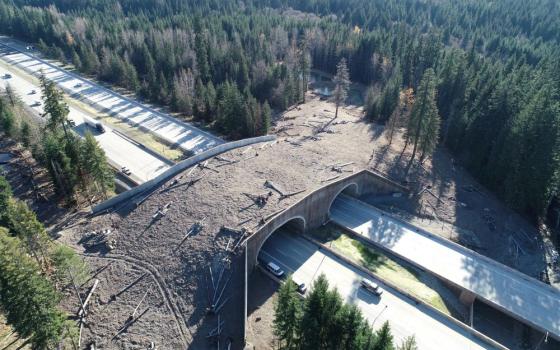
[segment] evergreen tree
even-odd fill
[[[8,219],[9,218],[8,213],[8,206],[10,202],[12,195],[12,189],[9,183],[5,177],[0,176],[0,226],[7,226],[9,222]]]
[[[44,112],[43,117],[47,117],[47,128],[53,132],[57,132],[61,126],[62,127],[67,138],[68,137],[68,133],[66,129],[67,118],[69,111],[67,104],[63,100],[63,93],[57,89],[55,83],[49,80],[44,75],[40,75],[40,79],[43,96],[44,104],[43,108]]]
[[[347,96],[348,91],[350,84],[350,79],[346,61],[343,57],[337,65],[337,69],[335,77],[333,79],[335,86],[333,93],[333,97],[336,105],[335,118],[337,118],[338,114],[339,105],[345,101]]]
[[[314,282],[310,291],[305,300],[303,317],[301,319],[301,324],[299,328],[300,332],[301,346],[304,349],[324,349],[327,339],[327,331],[322,318],[324,314],[324,306],[328,291],[328,283],[324,275],[320,275]]]
[[[271,126],[271,121],[272,117],[271,114],[271,109],[268,103],[268,101],[265,101],[262,108],[262,119],[261,130],[261,134],[264,135],[268,134],[269,131]]]
[[[296,285],[289,276],[279,289],[275,306],[274,333],[283,344],[286,345],[281,348],[290,349],[295,349],[297,342],[297,331],[301,316],[301,302],[297,294]]]
[[[10,137],[14,136],[16,128],[16,123],[14,115],[12,111],[6,107],[8,106],[4,106],[0,111],[0,121],[2,129],[6,135],[6,136]]]
[[[405,338],[402,342],[400,346],[397,347],[397,350],[418,350],[418,348],[415,337],[414,336],[410,336],[410,337]]]
[[[58,289],[62,289],[74,283],[76,285],[81,285],[87,281],[89,277],[89,268],[81,258],[70,248],[66,246],[57,244],[56,246],[51,249],[50,256],[54,267],[54,271],[51,278],[57,288]]]
[[[404,174],[408,173],[419,149],[422,153],[421,159],[432,152],[435,148],[437,144],[439,136],[439,125],[440,121],[436,103],[435,74],[433,69],[427,69],[421,81],[411,113],[407,130],[407,136],[413,143],[413,151]]]
[[[373,350],[394,350],[393,341],[393,336],[391,335],[390,326],[387,320],[380,329],[376,333],[376,340],[374,345]]]
[[[31,144],[31,127],[30,127],[28,122],[24,121],[22,121],[20,125],[20,134],[21,142],[25,148],[29,148]]]
[[[54,134],[50,133],[43,136],[43,152],[47,168],[58,193],[69,199],[73,196],[77,179],[75,170],[72,164],[71,158],[66,154],[65,147],[66,142]]]
[[[12,199],[8,204],[6,217],[7,217],[6,227],[25,244],[30,256],[34,257],[42,270],[46,271],[48,263],[48,250],[49,238],[43,226],[38,220],[35,213],[27,207],[26,203],[21,201]]]
[[[306,93],[308,88],[308,84],[311,64],[311,59],[310,54],[308,48],[308,43],[306,39],[301,41],[299,51],[298,53],[299,73],[301,77],[301,99],[304,104],[306,101]]]
[[[29,339],[35,349],[42,349],[55,348],[60,341],[65,324],[65,315],[56,307],[61,297],[44,276],[40,272],[37,265],[28,257],[27,253],[17,238],[10,237],[7,230],[0,228],[0,305],[6,316],[7,322],[14,327],[20,337]]]
[[[106,155],[90,132],[86,132],[84,141],[81,145],[80,153],[81,167],[88,178],[91,178],[91,182],[93,182],[98,189],[99,193],[106,197],[108,193],[114,189],[114,175],[107,162]]]

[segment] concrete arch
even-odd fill
[[[307,227],[307,220],[302,216],[294,216],[285,220],[284,220],[279,224],[275,224],[270,230],[263,240],[262,239],[256,251],[255,258],[255,263],[257,263],[258,256],[262,247],[269,237],[273,234],[279,229],[287,225],[294,227],[300,233],[304,233]]]
[[[337,192],[335,196],[333,196],[329,204],[328,209],[328,214],[330,218],[331,208],[334,202],[340,194],[344,193],[349,195],[353,197],[358,197],[360,193],[358,184],[355,182],[353,182],[346,185]]]

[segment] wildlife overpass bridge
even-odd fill
[[[255,266],[259,252],[265,241],[278,229],[286,225],[292,226],[297,232],[304,232],[320,226],[329,220],[351,231],[365,240],[397,256],[422,269],[430,272],[449,284],[457,287],[462,291],[461,298],[462,302],[471,303],[477,299],[555,338],[560,340],[560,291],[548,285],[455,243],[396,219],[374,207],[358,200],[357,197],[367,194],[377,194],[381,195],[407,191],[403,187],[369,171],[361,171],[318,189],[275,216],[250,237],[247,243],[247,262],[249,271]]]

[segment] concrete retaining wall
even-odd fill
[[[92,211],[95,214],[101,212],[117,205],[141,193],[152,189],[188,168],[200,162],[225,152],[238,148],[257,143],[272,141],[276,139],[274,135],[269,135],[265,136],[257,137],[227,143],[219,145],[207,151],[198,154],[178,163],[155,178],[140,185],[126,192],[124,192],[94,207]]]

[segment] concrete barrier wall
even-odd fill
[[[276,139],[276,137],[272,135],[258,137],[240,140],[219,145],[207,151],[198,154],[178,163],[155,178],[140,185],[128,191],[122,193],[94,207],[92,211],[95,214],[101,212],[117,205],[135,196],[140,193],[150,190],[172,177],[178,174],[184,170],[200,162],[225,152],[238,148],[257,143],[272,141]]]

